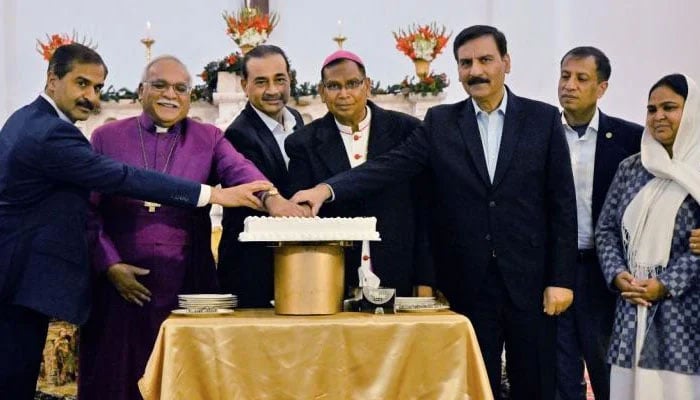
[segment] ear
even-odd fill
[[[366,77],[365,76],[364,83],[364,89],[366,93],[365,94],[366,98],[369,98],[371,95],[372,82],[370,78]]]
[[[505,65],[505,74],[510,73],[511,67],[511,61],[510,57],[508,53],[507,53],[503,56],[503,60]]]
[[[137,88],[138,100],[141,101],[142,101],[144,92],[144,85],[143,83],[139,83],[138,90]]]
[[[317,86],[317,90],[318,92],[322,102],[325,103],[326,103],[326,96],[325,87],[323,84],[323,82],[319,82],[319,83]]]
[[[54,72],[51,71],[47,72],[46,88],[47,92],[52,93],[56,92],[55,91],[57,82],[60,80]]]
[[[247,90],[247,86],[248,84],[247,80],[242,78],[240,81],[241,88],[245,94],[247,99],[248,98],[249,98]]]
[[[599,82],[597,89],[597,98],[600,99],[605,93],[608,87],[608,81],[604,81],[600,83]]]

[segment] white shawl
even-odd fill
[[[629,269],[636,278],[643,279],[654,277],[667,266],[669,259],[676,217],[679,208],[688,194],[700,203],[700,123],[698,115],[700,111],[700,97],[696,83],[686,75],[688,94],[684,107],[682,117],[672,149],[672,159],[662,145],[652,137],[647,127],[643,133],[641,147],[641,160],[644,167],[655,177],[640,190],[627,207],[622,218],[622,234]]]

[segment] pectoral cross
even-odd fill
[[[148,208],[148,212],[150,213],[154,213],[155,212],[157,208],[161,207],[161,204],[155,202],[145,201],[144,200],[143,206],[146,208]]]

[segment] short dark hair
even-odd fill
[[[565,59],[569,57],[580,59],[588,57],[593,57],[596,65],[596,71],[598,82],[608,81],[611,74],[611,66],[608,57],[598,48],[590,46],[579,46],[581,47],[576,47],[568,51],[562,58],[559,65],[562,66]]]
[[[459,33],[454,40],[453,49],[455,60],[458,60],[458,49],[467,42],[484,36],[492,36],[496,42],[500,55],[503,56],[507,54],[507,41],[505,35],[495,27],[484,25],[475,25],[466,28]]]
[[[248,79],[248,74],[247,65],[250,59],[255,58],[263,58],[267,56],[276,54],[280,55],[284,59],[286,67],[287,73],[291,74],[289,61],[286,55],[283,50],[279,47],[274,45],[264,44],[255,47],[246,54],[243,59],[243,63],[241,71],[243,79]]]
[[[649,97],[654,90],[660,87],[664,86],[669,88],[677,94],[684,98],[684,100],[687,100],[688,90],[688,84],[686,78],[683,74],[676,73],[670,74],[663,77],[652,86],[649,92]]]
[[[363,76],[363,78],[366,77],[366,69],[364,65],[353,60],[346,58],[339,58],[337,59],[332,61],[325,65],[321,70],[321,79],[323,82],[324,76],[324,72],[327,68],[332,67],[341,63],[345,61],[348,61],[356,64],[358,67],[360,71]]]
[[[99,54],[91,48],[78,43],[71,43],[57,48],[50,59],[47,72],[55,74],[60,80],[72,70],[75,64],[101,64],[104,69],[106,78],[108,72],[108,68]]]

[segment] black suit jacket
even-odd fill
[[[427,239],[426,223],[422,212],[427,205],[425,179],[421,175],[410,182],[389,184],[372,196],[355,200],[338,200],[323,207],[319,215],[325,217],[342,217],[373,216],[377,218],[377,229],[381,237],[381,242],[370,242],[370,250],[373,270],[381,278],[382,286],[396,288],[399,296],[410,296],[414,285],[433,285],[434,277]],[[329,112],[322,118],[289,136],[284,146],[290,158],[289,170],[291,186],[294,190],[307,189],[326,179],[351,168],[344,145],[333,115]],[[371,112],[370,130],[367,159],[372,160],[398,146],[421,123],[418,119],[399,112],[385,110],[368,101]],[[346,286],[352,288],[358,285],[357,269],[360,265],[361,247],[358,242],[352,248],[345,251]]]
[[[270,307],[269,301],[274,298],[273,287],[273,255],[272,248],[263,243],[238,242],[238,236],[243,230],[244,219],[249,216],[263,216],[267,214],[242,207],[224,209],[222,224],[223,230],[219,250],[218,278],[222,292],[237,294],[240,307]],[[243,110],[227,129],[224,135],[239,152],[255,164],[258,169],[277,187],[281,194],[287,198],[291,196],[288,172],[282,153],[272,133],[248,101]],[[301,115],[295,110],[287,107],[294,116],[296,121],[295,130],[303,126]]]
[[[338,202],[370,195],[387,185],[404,179],[426,168],[431,174],[434,197],[432,208],[432,246],[434,251],[437,286],[445,293],[455,310],[468,314],[477,301],[488,267],[495,258],[507,289],[515,305],[523,309],[538,310],[542,307],[543,289],[548,286],[572,287],[576,250],[576,204],[569,154],[558,110],[550,105],[516,96],[509,91],[503,134],[493,184],[489,178],[474,109],[471,99],[454,104],[434,107],[429,110],[421,127],[400,147],[374,161],[327,180],[334,190]]]
[[[594,168],[592,203],[592,220],[595,227],[610,185],[620,162],[631,155],[638,153],[640,149],[643,126],[604,114],[603,112],[599,112],[599,122],[596,145]]]
[[[21,305],[79,325],[87,319],[90,306],[88,252],[86,233],[88,198],[90,190],[130,196],[175,206],[196,206],[200,190],[200,184],[121,164],[93,152],[89,142],[75,126],[60,119],[55,110],[47,101],[41,98],[15,112],[8,120],[0,132],[0,303]]]

